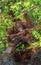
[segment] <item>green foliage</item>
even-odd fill
[[[25,49],[25,45],[23,44],[20,45],[20,46],[16,48],[16,52],[21,51]]]
[[[37,30],[33,30],[32,33],[33,36],[37,39],[41,38],[40,37],[40,35]]]
[[[38,42],[40,43],[38,43],[41,48],[41,35],[37,32],[39,31],[34,30],[33,29],[32,34],[35,38],[39,40]]]

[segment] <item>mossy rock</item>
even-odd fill
[[[33,55],[32,60],[32,64],[30,65],[41,65],[41,49],[40,49]]]

